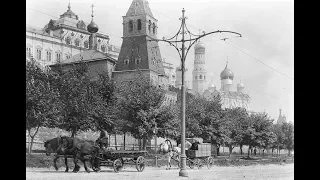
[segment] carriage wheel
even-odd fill
[[[113,163],[113,167],[115,172],[118,173],[120,170],[121,172],[122,166],[123,168],[122,163],[120,159],[116,159]]]
[[[207,166],[209,170],[213,165],[214,161],[212,157],[208,157],[207,160]]]
[[[177,155],[176,157],[176,161],[178,162],[178,166],[180,169],[181,165],[181,162],[180,155]]]
[[[195,162],[195,163],[197,166],[199,170],[202,166],[202,163],[200,159],[196,159]]]
[[[188,162],[188,166],[192,169],[194,169],[195,164],[192,160],[188,159],[187,162]]]
[[[92,170],[95,172],[99,172],[100,170],[100,168],[96,167],[92,167]]]
[[[143,156],[139,156],[136,161],[136,170],[137,168],[138,172],[142,172],[144,170],[145,166],[145,160]]]

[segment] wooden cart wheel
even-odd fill
[[[212,157],[208,157],[207,160],[207,166],[209,170],[213,165],[214,161]]]
[[[121,172],[122,166],[123,168],[122,163],[120,159],[116,159],[113,163],[113,167],[115,172],[118,173],[120,170]]]
[[[143,156],[139,156],[136,161],[136,170],[137,168],[138,172],[142,172],[144,170],[145,166],[145,160]]]

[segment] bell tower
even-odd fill
[[[133,0],[125,16],[123,16],[123,40],[120,52],[113,76],[116,81],[129,81],[137,75],[138,69],[146,77],[157,84],[161,85],[168,86],[168,78],[165,74],[159,47],[158,42],[154,41],[148,41],[152,38],[157,38],[157,19],[155,19],[149,7],[149,3],[145,0]]]

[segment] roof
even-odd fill
[[[149,7],[149,3],[145,0],[133,0],[131,5],[126,14],[126,16],[131,16],[143,14],[147,14],[151,16],[152,18],[153,16],[153,15]]]
[[[220,94],[222,97],[237,98],[249,100],[250,98],[251,97],[247,94],[241,92],[233,91],[221,91]]]
[[[43,29],[29,25],[27,23],[26,27],[26,31],[31,32],[33,32],[39,34],[49,34],[47,33],[43,30]]]
[[[57,20],[50,20],[49,24],[48,22],[48,27],[51,29],[57,27],[61,25],[64,25],[79,29],[87,31],[86,30],[86,28],[89,23],[85,22],[81,20],[71,18],[67,17],[63,17]]]
[[[100,52],[96,50],[87,50],[85,51],[75,55],[68,59],[63,60],[59,63],[62,64],[69,64],[81,62],[87,62],[99,60],[103,60],[108,59],[112,61],[116,62],[116,59],[113,58],[107,54],[102,52]]]

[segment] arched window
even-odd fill
[[[46,52],[46,60],[50,62],[51,60],[51,52],[52,51],[48,50]]]
[[[41,60],[41,49],[39,48],[37,48],[36,53],[37,51],[37,56],[36,56],[38,60]]]
[[[66,55],[66,59],[67,59],[71,58],[71,54],[67,53]]]
[[[79,47],[80,45],[80,40],[78,39],[75,40],[75,45]]]
[[[127,56],[124,60],[124,64],[126,65],[129,64],[129,58]]]
[[[26,47],[26,57],[31,58],[31,47]]]
[[[101,46],[101,51],[104,52],[106,51],[106,46],[104,45]]]
[[[140,56],[136,58],[136,64],[140,64],[141,60],[141,57]]]
[[[68,37],[66,39],[66,44],[70,45],[71,43],[71,39],[72,38]]]
[[[60,52],[56,52],[56,62],[60,62],[61,60],[61,53]]]
[[[141,19],[139,19],[137,20],[138,26],[138,30],[141,30],[141,25],[142,27],[141,23]]]
[[[151,24],[152,26],[150,19],[149,22],[148,29],[150,33],[151,31]]]
[[[200,74],[199,79],[202,79],[202,75],[201,76]]]
[[[157,33],[155,32],[156,30],[156,26],[154,22],[153,25],[153,34]]]
[[[131,19],[129,22],[129,32],[132,32],[133,30],[133,23]]]
[[[88,41],[84,41],[84,46],[85,48],[89,48],[89,44]]]

